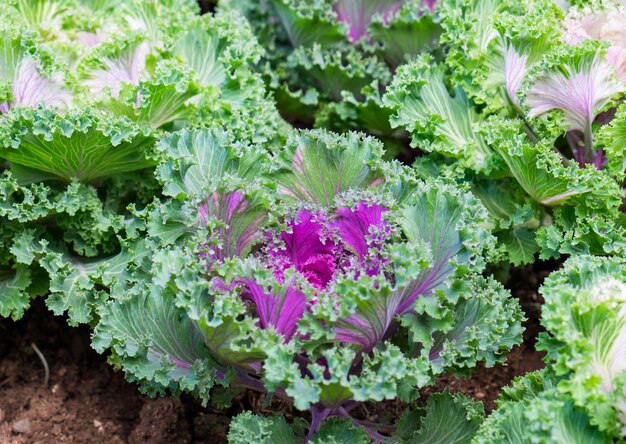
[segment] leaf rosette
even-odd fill
[[[126,2],[113,12],[110,4],[93,5],[94,20],[91,24],[75,19],[86,6],[72,1],[51,3],[48,8],[36,1],[18,1],[8,7],[20,10],[0,34],[3,67],[0,73],[0,108],[4,145],[0,156],[9,161],[18,170],[26,169],[31,180],[39,171],[41,180],[53,178],[69,181],[72,177],[88,184],[123,173],[154,166],[154,143],[160,134],[191,126],[228,126],[239,138],[265,142],[280,138],[274,130],[282,127],[282,121],[266,95],[262,78],[252,70],[262,52],[243,17],[234,12],[221,12],[214,15],[198,16],[195,2]],[[40,31],[26,32],[31,16],[51,14],[55,11],[64,15],[56,24],[58,32],[53,36]]]
[[[270,144],[281,141],[286,126],[266,92],[264,82],[253,66],[264,53],[246,20],[234,11],[201,16],[196,0],[135,1],[103,0],[6,0],[0,9],[0,192],[0,282],[7,296],[0,303],[0,315],[20,317],[32,297],[46,295],[49,307],[57,314],[68,313],[70,324],[94,322],[98,307],[109,295],[99,287],[113,281],[101,273],[104,268],[128,263],[129,251],[149,251],[138,239],[146,228],[141,213],[151,201],[164,196],[153,172],[163,156],[156,143],[169,133],[185,127],[226,127],[238,140]]]
[[[495,241],[486,228],[486,211],[473,195],[443,182],[423,182],[398,163],[381,161],[382,146],[373,139],[352,133],[341,136],[321,131],[296,132],[281,151],[270,156],[257,146],[236,142],[232,135],[217,130],[175,132],[159,144],[165,160],[157,169],[170,201],[155,204],[144,213],[151,238],[146,243],[152,259],[131,263],[127,273],[136,277],[128,296],[111,295],[111,300],[100,312],[93,345],[99,350],[112,349],[115,361],[134,379],[141,380],[147,391],[190,390],[207,400],[212,384],[250,388],[292,399],[298,409],[311,409],[314,415],[311,434],[316,432],[320,422],[331,416],[344,416],[357,426],[363,425],[349,414],[355,403],[397,398],[412,399],[415,389],[427,385],[442,371],[465,373],[481,362],[493,366],[521,338],[521,310],[498,283],[481,276]],[[134,318],[147,327],[139,335]],[[365,427],[372,437],[380,436],[376,429]]]
[[[498,402],[498,407],[484,423],[475,437],[474,442],[504,441],[517,443],[546,442],[602,443],[622,441],[625,435],[625,424],[626,369],[624,365],[624,342],[626,338],[626,278],[623,258],[591,256],[582,254],[568,259],[562,268],[548,276],[540,290],[545,300],[542,310],[542,323],[547,331],[540,335],[538,348],[547,352],[545,369],[517,378],[510,387],[505,388]]]
[[[516,264],[533,262],[536,254],[543,258],[587,250],[591,254],[621,253],[622,214],[619,209],[623,196],[623,100],[625,88],[611,59],[610,46],[597,36],[591,23],[597,19],[607,35],[614,36],[606,11],[596,17],[587,10],[578,26],[592,34],[574,41],[563,36],[563,25],[569,23],[575,33],[578,28],[563,19],[563,12],[553,1],[533,0],[524,2],[459,0],[445,3],[441,9],[442,42],[449,49],[442,61],[426,54],[400,67],[382,99],[391,112],[390,125],[408,131],[412,138],[411,145],[425,152],[427,158],[415,163],[418,169],[428,164],[437,166],[428,175],[451,176],[462,182],[469,182],[490,212],[495,233],[501,242],[503,257]],[[506,205],[494,204],[497,198],[505,199]]]
[[[441,31],[437,2],[417,0],[398,1],[344,0],[330,1],[273,0],[266,3],[253,3],[222,1],[219,6],[223,9],[238,9],[246,15],[267,52],[266,61],[260,68],[266,77],[282,115],[291,121],[339,131],[360,130],[382,137],[392,146],[405,140],[405,132],[388,127],[388,114],[379,97],[389,83],[391,74],[399,65],[423,53],[431,53],[438,57],[442,54],[439,39]]]
[[[555,373],[565,376],[559,386],[575,404],[587,412],[593,424],[610,436],[623,437],[626,423],[624,414],[626,370],[623,357],[624,343],[626,339],[626,306],[623,301],[626,294],[626,280],[623,261],[618,258],[601,258],[581,255],[568,260],[563,269],[555,273],[547,280],[542,289],[546,302],[543,312],[543,322],[548,332],[542,339],[543,345],[548,351],[548,359],[554,362]]]

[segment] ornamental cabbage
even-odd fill
[[[132,212],[149,204],[161,191],[153,172],[161,155],[155,146],[161,137],[183,127],[226,127],[241,140],[269,143],[283,138],[277,130],[285,125],[266,94],[264,82],[252,69],[262,52],[245,20],[233,11],[201,16],[196,2],[189,0],[145,1],[8,0],[0,9],[0,286],[5,289],[0,296],[0,316],[20,317],[32,298],[50,292],[47,303],[56,314],[68,312],[71,323],[89,322],[96,306],[105,298],[98,285],[115,278],[101,273],[113,253],[122,261],[132,249],[123,238],[137,236],[142,223]]]
[[[107,3],[94,5],[93,11],[83,4],[72,7],[67,2],[52,2],[48,8],[40,8],[37,2],[14,1],[5,8],[6,17],[0,30],[0,56],[3,60],[0,111],[5,116],[0,122],[2,141],[0,155],[14,165],[14,174],[26,174],[32,181],[32,172],[37,171],[46,179],[52,176],[67,182],[74,178],[86,184],[109,177],[117,173],[142,169],[156,164],[155,141],[163,132],[210,121],[215,125],[228,124],[234,130],[240,128],[241,136],[267,140],[268,128],[277,127],[279,120],[272,113],[273,107],[266,101],[263,82],[249,67],[260,58],[261,51],[242,18],[230,12],[211,16],[198,16],[196,3],[173,1],[170,7],[161,2],[126,2],[118,9]],[[244,126],[251,111],[264,127],[260,135],[254,127]],[[79,18],[81,14],[94,15],[88,24]],[[40,28],[34,27],[31,19],[38,14],[37,18]]]
[[[622,81],[626,83],[626,35],[623,29],[623,24],[626,19],[626,10],[622,1],[608,1],[600,3],[601,7],[589,5],[579,8],[573,8],[569,10],[564,22],[565,31],[563,38],[569,45],[575,45],[587,40],[597,40],[604,41],[609,43],[606,60],[616,68],[618,75]]]
[[[623,440],[626,435],[626,367],[624,357],[626,347],[626,279],[623,258],[605,258],[586,256],[569,258],[562,269],[549,276],[541,289],[545,302],[542,311],[542,323],[547,331],[540,339],[539,348],[547,351],[546,361],[549,367],[539,373],[526,375],[506,390],[498,409],[485,423],[476,438],[476,442],[484,442],[510,436],[509,442],[558,442],[603,443]]]
[[[544,443],[602,444],[610,442],[591,422],[588,414],[559,392],[558,385],[559,378],[548,370],[536,371],[515,379],[510,387],[505,387],[498,401],[498,408],[485,420],[471,441],[472,444],[479,444],[487,442],[505,442],[513,444]]]
[[[619,438],[626,436],[626,384],[626,364],[623,358],[626,345],[626,280],[623,260],[618,258],[597,258],[581,256],[569,260],[562,271],[550,276],[543,288],[543,293],[546,303],[542,311],[544,324],[549,333],[543,337],[543,347],[549,350],[548,358],[553,359],[556,373],[567,375],[567,380],[560,384],[577,405],[585,409],[592,421],[602,431]]]
[[[71,325],[85,324],[93,329],[92,346],[149,395],[190,393],[205,403],[226,404],[247,389],[294,404],[295,419],[244,412],[232,420],[229,442],[325,443],[330,442],[606,442],[626,439],[626,304],[624,188],[626,184],[626,49],[624,1],[581,2],[567,9],[552,0],[312,0],[220,1],[215,12],[200,16],[197,0],[5,0],[0,8],[0,316],[20,318],[34,297],[44,297],[48,307]],[[564,255],[574,256],[545,281],[540,349],[546,351],[546,369],[520,377],[502,392],[496,411],[485,420],[482,404],[447,390],[424,398],[442,375],[466,376],[479,367],[497,366],[522,338],[523,315],[518,302],[492,274],[502,277],[513,266]],[[408,405],[400,417],[369,422],[360,413],[368,404],[394,400]]]
[[[218,3],[218,9],[239,9],[248,17],[267,52],[265,62],[260,67],[266,78],[283,116],[293,123],[325,128],[337,131],[360,130],[383,138],[388,148],[396,152],[405,137],[404,131],[391,128],[388,121],[389,113],[382,105],[381,96],[398,66],[424,52],[440,54],[439,37],[442,31],[439,21],[438,6],[434,0],[273,0],[266,2],[243,2],[224,0]]]
[[[98,351],[111,350],[111,359],[149,393],[159,393],[166,389],[190,391],[206,402],[210,391],[253,389],[293,401],[296,408],[312,412],[308,437],[324,432],[323,422],[332,417],[343,418],[375,439],[382,439],[394,426],[365,424],[350,413],[360,402],[416,398],[417,389],[433,382],[433,378],[446,370],[464,374],[481,362],[488,366],[501,362],[507,350],[520,341],[522,315],[518,305],[495,280],[481,276],[495,240],[485,228],[486,211],[471,194],[441,181],[424,182],[400,164],[381,161],[382,146],[373,139],[348,132],[344,137],[321,131],[295,132],[284,148],[271,156],[260,147],[236,142],[230,134],[218,130],[182,131],[164,138],[158,145],[166,160],[156,169],[169,201],[156,202],[143,212],[149,237],[134,244],[123,274],[127,287],[121,294],[111,285],[108,302],[99,309],[93,344]],[[262,429],[287,426],[282,419],[268,422],[245,416],[237,420]]]
[[[412,137],[411,146],[426,152],[427,156],[418,159],[415,166],[421,176],[448,176],[469,184],[490,211],[495,233],[501,242],[503,255],[515,264],[533,262],[537,252],[543,258],[575,253],[605,254],[624,250],[624,214],[620,211],[625,173],[623,126],[626,110],[621,103],[626,87],[620,79],[606,45],[591,39],[575,41],[566,35],[564,12],[551,1],[537,0],[514,2],[503,0],[455,0],[441,5],[441,42],[449,45],[443,61],[429,55],[423,55],[399,68],[383,99],[392,112],[391,126],[407,129]]]

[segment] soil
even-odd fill
[[[21,321],[0,320],[0,444],[113,443],[146,444],[225,443],[230,418],[246,408],[262,414],[280,411],[289,417],[297,413],[286,403],[273,403],[267,408],[262,395],[247,392],[235,399],[234,406],[226,411],[219,411],[209,407],[203,408],[192,398],[171,399],[167,398],[151,399],[140,394],[134,384],[126,382],[121,374],[106,363],[106,358],[89,348],[89,328],[68,328],[63,318],[52,316],[41,300],[37,300]],[[538,286],[546,275],[560,264],[540,262],[534,266],[515,270],[510,279],[512,292],[519,298],[528,318],[524,343],[511,351],[506,364],[489,369],[481,368],[469,379],[444,377],[437,380],[436,391],[448,386],[453,392],[460,391],[484,402],[487,412],[492,410],[501,387],[508,384],[514,377],[542,367],[542,354],[532,349],[536,336],[541,329],[538,320],[541,299],[537,292]],[[380,408],[364,406],[362,416],[374,421],[380,413]],[[32,344],[44,355],[49,371],[49,380],[45,381],[45,369]],[[389,414],[391,405],[387,405],[385,415]],[[400,410],[402,406],[396,404],[395,409]]]

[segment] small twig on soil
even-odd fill
[[[45,357],[35,343],[31,343],[31,346],[35,352],[37,354],[43,365],[45,373],[43,385],[45,387],[49,386],[48,385],[50,373],[49,370],[49,366]]]

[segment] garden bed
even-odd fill
[[[625,441],[626,421],[626,241],[626,3],[622,0],[267,0],[3,0],[0,15],[0,443],[192,443],[367,444],[375,442],[469,444],[512,442],[595,444]]]

